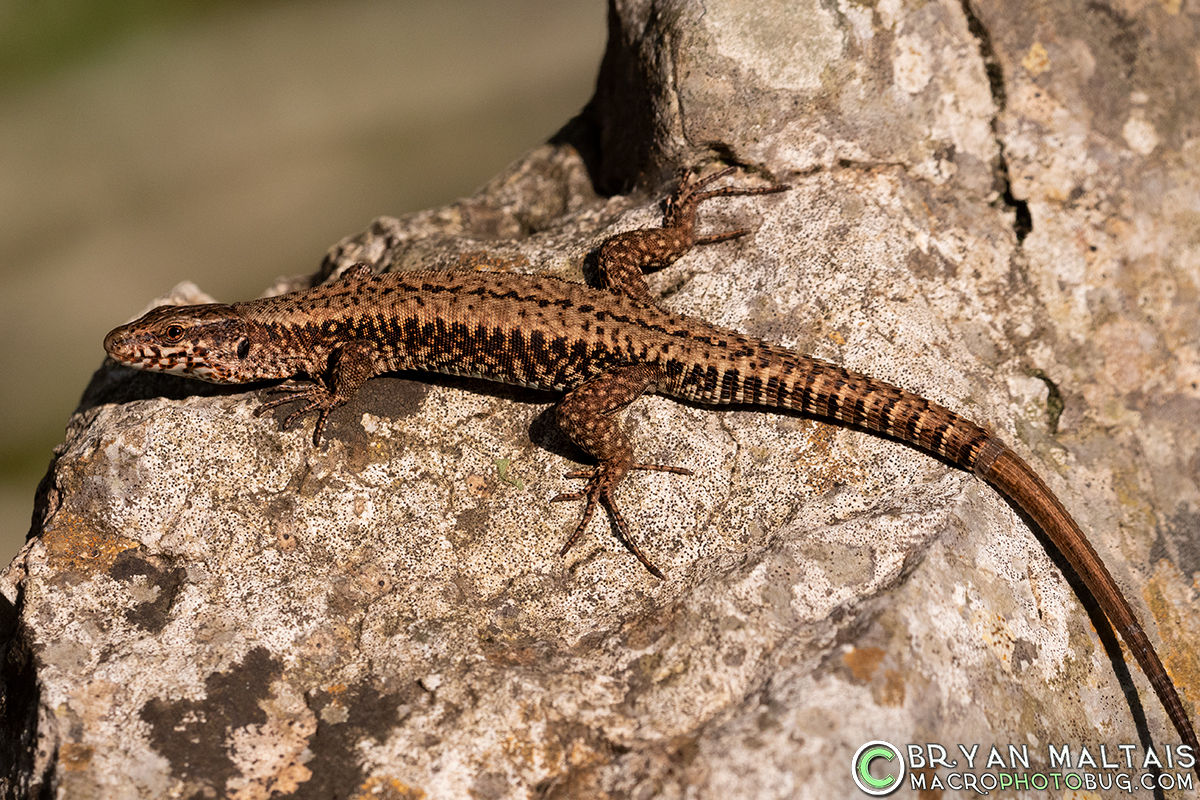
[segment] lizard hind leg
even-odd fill
[[[789,186],[780,184],[761,187],[743,187],[731,186],[710,190],[705,187],[733,172],[735,168],[730,167],[701,178],[686,170],[682,172],[678,187],[667,201],[662,227],[632,230],[609,237],[599,247],[596,267],[601,288],[650,304],[655,305],[642,273],[666,267],[696,246],[718,243],[746,235],[750,229],[741,229],[703,236],[696,234],[696,216],[699,205],[705,200],[718,197],[770,194],[787,190]]]
[[[691,234],[691,245],[705,245],[729,240],[748,234],[750,229],[741,229],[700,237],[694,235],[696,213],[700,203],[708,199],[719,197],[771,194],[785,191],[791,188],[785,184],[778,184],[762,187],[744,187],[730,186],[712,190],[702,191],[706,186],[735,171],[735,167],[728,167],[700,179],[688,170],[682,170],[678,189],[667,201],[663,227],[685,229]]]
[[[602,505],[611,517],[624,544],[652,575],[661,579],[663,575],[642,552],[633,539],[631,532],[613,497],[613,492],[629,471],[635,469],[660,471],[691,475],[691,471],[681,467],[634,462],[632,446],[620,425],[618,413],[644,392],[657,376],[657,371],[650,366],[638,365],[612,369],[572,390],[557,406],[556,414],[559,427],[575,444],[600,462],[595,468],[569,472],[565,477],[586,479],[587,483],[581,491],[556,495],[550,502],[583,500],[585,504],[581,520],[560,551],[562,556],[575,544],[593,517],[598,505]]]

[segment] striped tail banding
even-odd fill
[[[1200,745],[1176,689],[1126,598],[1078,525],[1042,479],[1004,443],[982,427],[936,403],[885,382],[815,359],[761,343],[730,358],[723,370],[716,367],[679,371],[684,378],[676,395],[700,402],[719,404],[740,403],[793,410],[892,436],[975,474],[1030,516],[1074,569],[1131,651],[1147,676],[1183,743],[1200,758]],[[1194,768],[1200,778],[1200,759]]]

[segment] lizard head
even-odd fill
[[[243,365],[250,348],[249,326],[230,306],[221,303],[186,306],[159,306],[135,321],[115,329],[105,337],[104,346],[110,356],[123,365],[149,371],[175,374],[216,383],[238,383],[256,379]]]

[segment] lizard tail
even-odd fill
[[[790,408],[821,417],[831,418],[905,441],[975,473],[1030,516],[1072,566],[1125,642],[1151,683],[1181,739],[1197,758],[1194,769],[1200,778],[1200,746],[1191,723],[1172,682],[1126,598],[1079,527],[1054,494],[1026,462],[986,429],[938,404],[887,383],[798,354],[776,351],[767,381],[734,382],[733,393],[745,401]]]
[[[976,474],[1014,502],[1031,517],[1070,563],[1120,635],[1150,681],[1183,743],[1190,747],[1194,756],[1200,755],[1200,749],[1194,729],[1172,682],[1137,618],[1115,581],[1081,530],[1050,489],[1030,467],[1009,448],[997,439],[989,438],[971,468]],[[1200,778],[1200,760],[1195,763],[1196,774]]]

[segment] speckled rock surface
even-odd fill
[[[277,417],[253,418],[256,394],[104,366],[87,392],[41,492],[42,529],[0,580],[5,631],[2,782],[7,796],[90,798],[832,797],[853,795],[850,756],[866,741],[1028,746],[1034,771],[1045,768],[1046,747],[1176,741],[1143,675],[1112,660],[1070,584],[1027,526],[987,486],[906,446],[794,416],[693,407],[650,396],[632,405],[626,424],[643,458],[692,466],[695,477],[635,473],[619,490],[626,516],[667,580],[652,579],[597,520],[567,558],[555,554],[580,513],[575,504],[549,504],[580,456],[553,427],[550,396],[479,382],[410,376],[376,378],[331,419],[328,447],[312,449],[310,427],[283,433]],[[350,259],[402,269],[433,265],[586,275],[585,257],[609,233],[657,223],[664,179],[677,165],[728,161],[793,184],[787,195],[710,202],[702,215],[711,227],[756,226],[753,237],[700,250],[650,280],[665,305],[850,366],[931,397],[999,431],[1044,474],[1090,535],[1148,627],[1190,710],[1200,698],[1200,547],[1200,86],[1196,4],[878,2],[705,2],[618,3],[595,101],[562,134],[461,204],[403,219],[384,218],[333,248],[321,274]],[[638,185],[640,190],[603,199],[593,191]],[[186,284],[173,301],[204,299]]]

